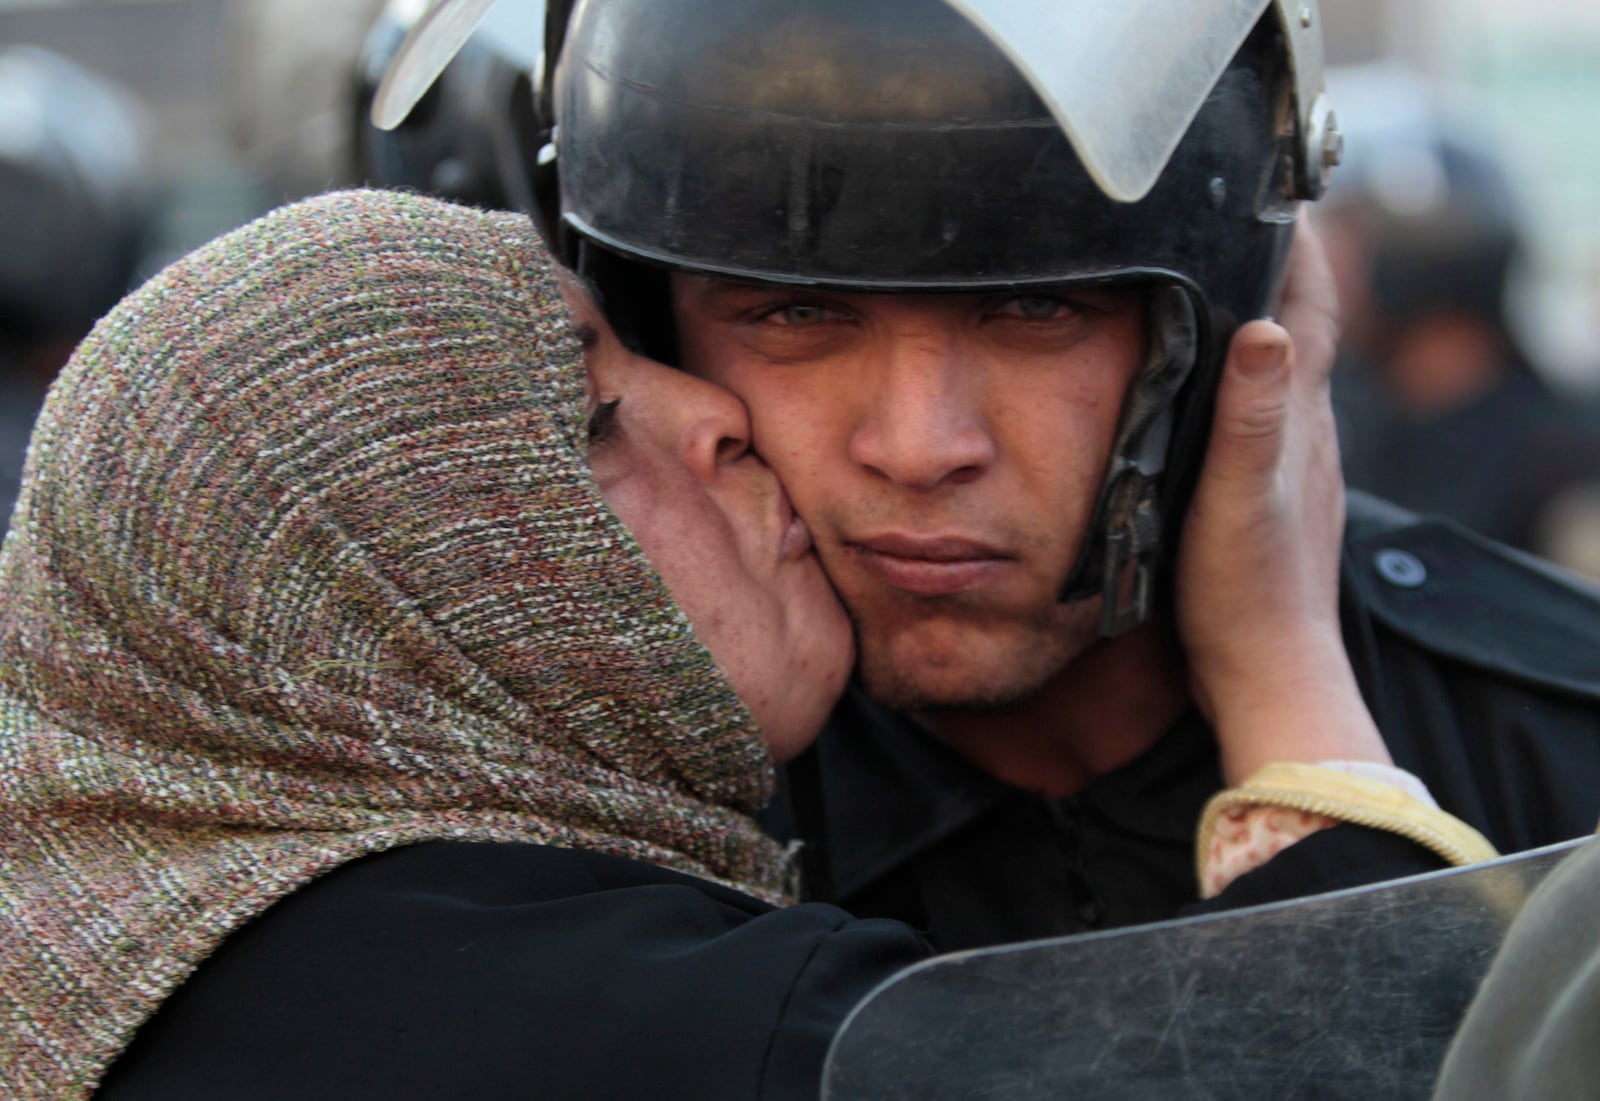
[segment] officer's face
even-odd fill
[[[824,565],[856,622],[863,680],[874,697],[899,708],[998,703],[1030,694],[1095,639],[1098,601],[1062,604],[1057,597],[1078,553],[1109,455],[1124,395],[1145,354],[1144,306],[1139,292],[1102,290],[1030,295],[883,295],[822,292],[677,274],[672,287],[685,367],[738,393],[752,410],[756,447],[775,468],[814,534]]]

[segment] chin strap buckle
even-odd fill
[[[1105,638],[1113,638],[1147,621],[1151,615],[1153,592],[1153,573],[1152,554],[1159,542],[1160,525],[1152,492],[1142,492],[1119,523],[1113,526],[1106,537],[1102,561],[1100,635]]]

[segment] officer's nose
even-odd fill
[[[867,381],[868,399],[849,441],[852,461],[893,482],[913,489],[928,489],[975,480],[995,459],[995,445],[981,409],[981,375],[960,353],[959,344],[950,334],[936,331],[894,334],[871,370],[873,378]]]

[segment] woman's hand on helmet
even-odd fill
[[[1221,381],[1206,462],[1184,528],[1178,575],[1178,626],[1190,666],[1191,687],[1198,704],[1217,730],[1226,778],[1235,784],[1272,761],[1368,760],[1389,763],[1387,750],[1359,693],[1341,636],[1336,603],[1344,512],[1344,493],[1328,382],[1339,332],[1336,293],[1322,246],[1303,218],[1291,254],[1281,323],[1261,319],[1242,326],[1233,339]]]

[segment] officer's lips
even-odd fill
[[[867,571],[891,587],[914,595],[925,596],[949,595],[972,589],[991,581],[1012,564],[1013,559],[1002,551],[977,541],[955,536],[929,536],[889,533],[865,538],[847,540],[847,544]]]

